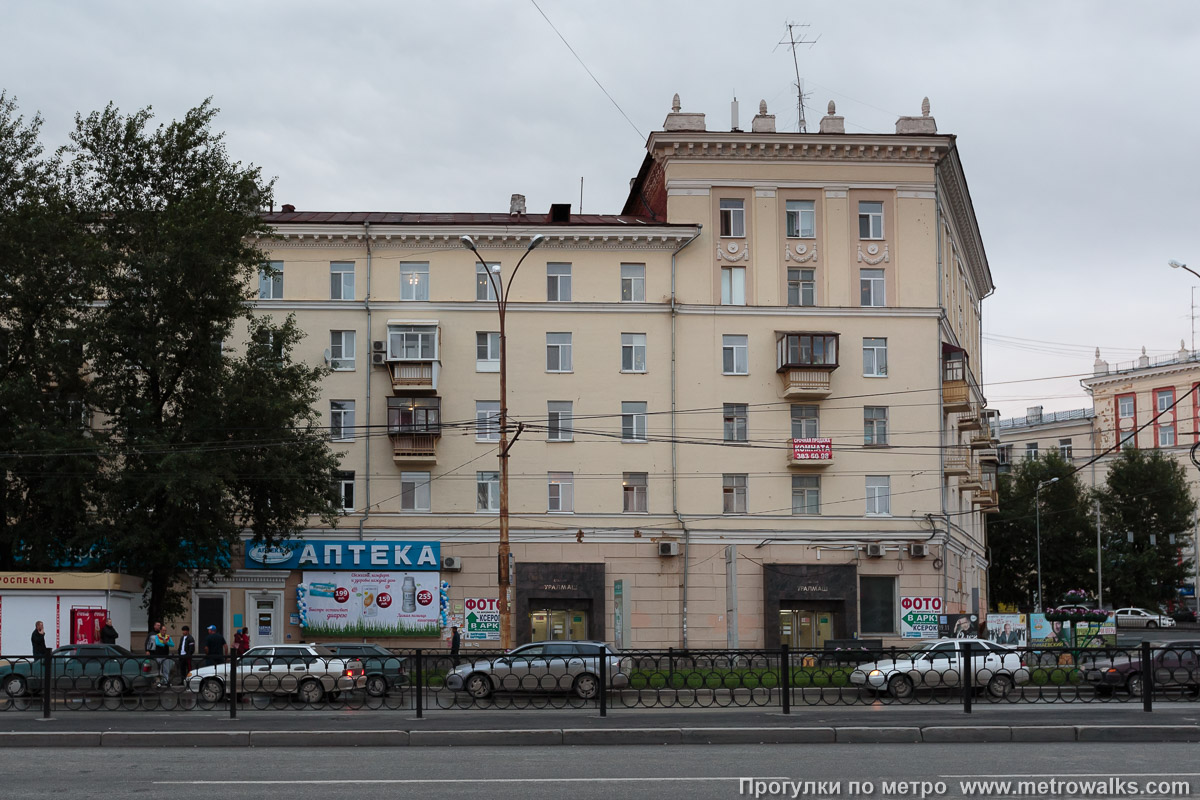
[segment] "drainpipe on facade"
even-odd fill
[[[671,253],[671,283],[670,300],[671,322],[670,396],[671,410],[671,467],[672,489],[672,510],[678,521],[684,537],[683,566],[683,580],[681,604],[681,645],[685,650],[688,646],[687,614],[688,602],[688,585],[690,549],[690,533],[679,511],[678,498],[676,396],[676,377],[677,363],[676,334],[677,305],[676,300],[676,256],[699,237],[703,226],[698,224],[696,234]]]
[[[370,302],[371,298],[372,256],[370,240],[370,221],[364,221],[364,225],[367,258],[366,263],[366,292],[364,302],[366,314],[366,331],[364,372],[366,377],[365,452],[364,512],[358,523],[358,537],[360,541],[364,539],[364,525],[370,515],[371,505],[371,494],[370,490],[371,480],[371,440],[373,433],[371,422],[372,398],[371,388],[372,378],[372,364],[368,362],[371,357],[372,316]]]

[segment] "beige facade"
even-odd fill
[[[551,213],[473,214],[319,214],[289,209],[268,216],[280,238],[260,242],[282,277],[265,281],[256,313],[295,316],[308,335],[298,358],[332,365],[319,409],[331,425],[346,473],[345,514],[337,531],[313,527],[305,540],[438,541],[441,557],[461,560],[443,571],[452,619],[468,599],[496,594],[496,443],[485,421],[499,398],[494,337],[498,313],[460,236],[469,235],[506,281],[535,235],[546,237],[515,276],[507,314],[509,438],[522,426],[511,451],[511,539],[515,560],[514,639],[583,635],[637,647],[820,646],[826,639],[871,638],[901,642],[901,597],[938,597],[950,613],[985,609],[985,514],[994,499],[983,461],[993,459],[978,381],[981,300],[994,289],[953,136],[938,134],[932,116],[902,118],[896,135],[776,132],[764,105],[750,132],[705,130],[703,115],[673,111],[648,141],[648,153],[621,215],[578,215],[558,206]],[[298,573],[245,569],[223,612],[225,630],[250,608],[257,576],[268,578],[282,605],[267,639],[310,638],[291,622]]]

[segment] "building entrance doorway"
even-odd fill
[[[829,609],[817,608],[818,603],[809,603],[805,608],[781,608],[779,614],[780,643],[788,645],[792,650],[808,650],[823,649],[826,640],[838,638],[836,632],[840,626],[840,613]]]
[[[588,639],[588,611],[584,609],[537,609],[530,612],[531,642],[560,640],[573,641]]]

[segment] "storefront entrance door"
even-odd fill
[[[575,641],[587,639],[587,611],[581,609],[538,609],[530,613],[531,642],[562,640]]]
[[[823,649],[825,640],[834,638],[838,613],[811,609],[796,609],[786,608],[780,610],[780,644],[787,644],[792,650],[810,650]]]
[[[279,604],[275,597],[259,597],[254,600],[253,616],[250,620],[251,646],[282,643],[281,630],[279,617],[280,613]]]

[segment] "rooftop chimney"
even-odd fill
[[[281,207],[281,213],[294,213],[296,209],[293,204],[283,204]]]
[[[679,95],[675,94],[673,98],[672,110],[667,116],[663,126],[664,131],[706,131],[705,115],[701,113],[682,113]]]
[[[761,100],[759,106],[759,113],[752,119],[752,132],[759,133],[776,133],[775,120],[775,116],[767,114],[767,105],[765,100]]]
[[[844,117],[836,115],[836,106],[833,100],[828,102],[827,115],[820,120],[819,132],[823,134],[845,134]]]
[[[1038,406],[1028,407],[1026,415],[1027,423],[1032,424],[1040,424],[1043,420],[1043,406],[1039,405]]]
[[[900,134],[924,134],[931,135],[937,133],[935,118],[930,116],[930,106],[928,97],[924,97],[921,106],[921,117],[902,116],[897,120],[895,133]]]
[[[520,194],[512,194],[510,202],[510,210],[509,212],[511,216],[526,215],[526,199],[524,195]]]
[[[548,221],[552,223],[566,223],[570,221],[571,211],[571,205],[568,203],[557,203],[551,205],[548,217]]]

